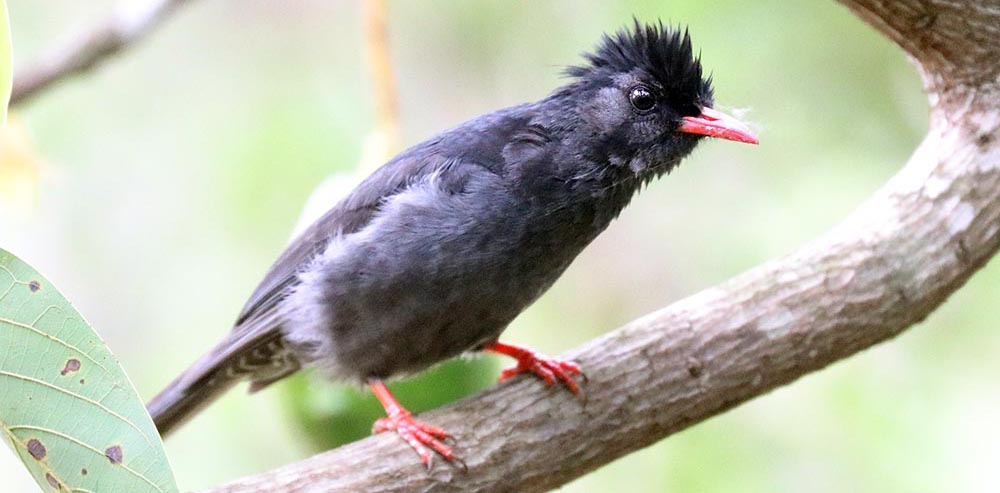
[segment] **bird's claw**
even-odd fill
[[[373,426],[373,433],[379,433],[387,431],[393,431],[405,441],[419,456],[424,465],[430,470],[433,466],[434,452],[448,462],[456,462],[466,468],[465,464],[455,456],[451,448],[442,441],[452,438],[450,434],[442,428],[415,420],[409,412],[402,411],[387,417],[378,419]]]
[[[579,365],[575,362],[546,357],[532,352],[519,356],[517,365],[503,370],[498,380],[503,381],[523,373],[531,373],[539,377],[549,386],[555,384],[557,380],[566,386],[568,390],[575,394],[580,394],[580,387],[573,377],[582,376],[586,380]]]

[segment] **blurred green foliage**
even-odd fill
[[[218,0],[191,3],[146,41],[89,76],[65,83],[18,112],[48,164],[34,212],[13,213],[0,204],[0,244],[47,268],[51,276],[103,334],[145,396],[151,396],[227,331],[243,302],[285,243],[302,205],[314,186],[333,172],[351,173],[373,121],[357,1]],[[718,105],[755,123],[763,143],[757,148],[720,142],[705,142],[679,170],[651,185],[540,301],[514,322],[503,338],[555,355],[623,323],[793,249],[833,226],[894,173],[926,131],[927,106],[918,76],[898,49],[833,1],[554,0],[542,3],[483,0],[475,2],[390,2],[389,22],[399,86],[404,143],[413,143],[490,110],[542,97],[561,82],[559,72],[600,36],[637,18],[687,24],[715,81]],[[1000,289],[1000,268],[993,262],[926,322],[898,338],[627,457],[564,487],[560,492],[885,492],[994,491],[1000,486],[1000,394],[996,390],[1000,349],[996,296]],[[328,443],[365,433],[376,415],[372,400],[354,405],[358,395],[317,383],[315,374],[252,396],[233,391],[165,443],[182,490],[194,489],[303,458]],[[100,20],[114,0],[9,0],[19,60],[26,61],[86,20]],[[401,382],[400,401],[417,408],[419,398],[458,384]],[[36,491],[3,456],[0,466],[6,492]],[[473,380],[493,381],[495,370],[480,367]],[[329,426],[322,445],[310,438]]]
[[[303,429],[315,449],[326,450],[368,436],[376,419],[385,416],[383,408],[371,392],[355,387],[334,384],[315,373],[295,375],[284,388],[289,412]],[[411,412],[417,413],[435,408],[484,389],[496,381],[498,366],[494,358],[483,357],[472,359],[457,359],[440,364],[416,376],[389,384],[390,389],[398,400]]]

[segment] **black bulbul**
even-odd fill
[[[622,210],[643,185],[673,169],[706,136],[756,144],[758,140],[745,125],[713,108],[713,93],[686,31],[636,22],[634,27],[604,36],[594,52],[586,55],[584,64],[567,69],[568,82],[543,99],[480,116],[411,147],[379,168],[289,245],[248,300],[231,333],[148,404],[156,425],[164,434],[239,380],[249,380],[256,391],[305,367],[316,367],[335,379],[369,384],[388,414],[376,422],[375,431],[393,430],[406,440],[429,466],[435,452],[449,461],[455,458],[442,429],[416,421],[391,395],[382,380],[417,371],[467,351],[492,351],[516,358],[517,366],[503,372],[501,378],[529,372],[578,392],[577,364],[545,357],[529,349],[497,341],[504,329],[558,279],[573,260]]]

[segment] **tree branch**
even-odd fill
[[[52,50],[30,64],[15,71],[15,79],[10,102],[11,106],[23,103],[54,84],[70,77],[86,72],[131,45],[146,34],[188,0],[150,0],[145,2],[125,2],[117,8],[109,19],[72,39],[67,43]]]
[[[527,378],[507,383],[423,417],[455,433],[458,453],[468,463],[468,472],[440,464],[428,475],[404,443],[392,436],[376,436],[269,472],[213,488],[209,492],[541,492],[559,486],[606,463],[893,336],[926,317],[995,253],[1000,243],[1000,8],[995,0],[841,0],[854,12],[902,46],[919,66],[933,108],[929,133],[904,168],[839,226],[792,255],[765,264],[735,278],[637,320],[568,354],[588,371],[586,402]]]

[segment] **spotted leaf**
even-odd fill
[[[94,492],[103,491],[177,493],[177,488],[159,436],[137,393],[118,362],[101,339],[74,308],[48,281],[29,266],[0,248],[0,430],[45,492]]]

